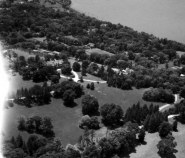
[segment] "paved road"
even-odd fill
[[[175,99],[175,100],[173,104],[166,104],[160,107],[159,110],[160,111],[161,111],[170,106],[172,106],[178,102],[178,94],[176,94],[174,95]]]
[[[71,72],[75,77],[71,79],[75,82],[78,82],[80,79],[78,73],[72,70]],[[83,81],[90,82],[91,82],[98,83],[96,82],[103,83],[107,83],[107,81],[99,81],[95,80],[83,79]],[[60,77],[63,78],[70,78],[66,76],[61,74],[61,73],[60,69],[58,69],[56,70],[60,73]]]

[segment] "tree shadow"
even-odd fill
[[[75,102],[68,103],[64,102],[64,106],[71,108],[73,108],[77,106],[78,104]]]
[[[175,158],[177,157],[173,154],[167,155],[160,155],[158,151],[158,155],[162,158]],[[175,153],[178,151],[175,149],[173,150],[176,150]]]

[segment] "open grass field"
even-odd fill
[[[160,140],[159,134],[157,133],[152,134],[148,133],[146,133],[145,140],[148,143],[145,145],[141,145],[136,147],[136,152],[131,154],[130,153],[130,158],[159,158],[161,157],[157,154],[158,150],[156,146]],[[175,153],[176,158],[185,158],[185,125],[182,125],[180,122],[178,125],[178,132],[173,132],[173,136],[175,137],[175,141],[177,142],[177,145],[175,149],[177,150],[177,153]]]
[[[173,132],[173,136],[175,137],[175,142],[176,140],[177,144],[176,150],[179,151],[175,154],[176,156],[176,158],[185,158],[185,125],[184,125],[180,123],[178,125],[178,132]]]
[[[146,132],[145,140],[146,144],[147,145],[140,145],[136,147],[136,151],[135,152],[130,154],[130,156],[129,154],[130,158],[159,158],[161,157],[157,154],[158,150],[156,145],[157,145],[160,140],[159,134],[157,133],[151,134]]]
[[[80,105],[77,106],[73,108],[68,108],[63,105],[63,101],[61,99],[55,100],[57,99],[53,99],[51,104],[42,106],[40,106],[29,108],[23,107],[25,106],[16,105],[12,108],[8,109],[4,109],[5,120],[4,133],[5,138],[11,138],[12,135],[16,136],[20,133],[17,129],[17,120],[21,114],[22,115],[26,117],[28,117],[34,115],[38,115],[42,117],[48,116],[52,119],[52,123],[54,127],[54,131],[57,137],[61,139],[63,144],[65,145],[69,143],[75,144],[77,141],[82,131],[78,126],[78,121],[81,117],[81,110]],[[21,132],[25,140],[27,139],[29,135],[25,132],[23,133]],[[79,102],[78,100],[77,103]]]
[[[54,126],[54,131],[57,137],[61,139],[64,145],[68,143],[74,144],[82,133],[82,130],[78,126],[78,122],[82,116],[81,111],[81,98],[75,100],[78,106],[71,108],[63,106],[63,101],[60,99],[52,99],[51,104],[29,108],[22,106],[18,105],[14,105],[14,107],[8,109],[4,109],[5,119],[6,120],[3,134],[4,134],[5,138],[9,138],[13,135],[16,136],[19,132],[17,129],[17,120],[21,114],[27,117],[32,115],[47,116],[51,118]],[[87,81],[81,84],[84,85],[84,90],[85,94],[89,94],[94,96],[98,99],[100,106],[106,103],[114,103],[120,105],[124,111],[133,104],[140,101],[141,105],[146,104],[150,105],[150,102],[146,102],[142,100],[142,96],[145,89],[138,89],[140,90],[135,89],[128,91],[124,91],[113,87],[109,87],[105,84],[99,84],[95,83],[95,90],[93,91],[86,88]],[[20,75],[16,74],[16,76],[10,76],[9,79],[11,86],[11,91],[15,93],[19,88],[23,87],[27,87],[27,88],[31,87],[35,84],[31,81],[23,81]],[[24,132],[20,134],[26,139],[29,137],[28,133]],[[91,80],[92,79],[96,79],[96,77],[91,78],[93,76],[89,76]],[[60,82],[64,80],[66,79],[60,79]],[[43,83],[37,83],[42,84]],[[162,104],[157,104],[160,105]]]
[[[185,54],[185,52],[179,51],[175,52],[178,53],[176,54],[180,56],[180,57]]]
[[[102,54],[111,55],[109,56],[115,55],[111,53],[97,48],[91,48],[93,49],[88,49],[86,50],[86,54],[91,55],[89,54],[95,53]]]
[[[26,59],[27,59],[32,56],[34,57],[36,55],[32,54],[31,54],[27,51],[19,49],[12,49],[12,51],[13,51],[19,56],[24,56],[25,58]]]
[[[148,105],[152,104],[150,103],[152,102],[147,102],[142,99],[143,94],[146,89],[137,89],[133,88],[133,90],[123,90],[112,87],[108,87],[107,84],[99,84],[95,83],[95,89],[94,91],[86,89],[86,93],[95,96],[98,100],[100,105],[102,105],[106,103],[114,103],[120,105],[125,112],[126,110],[126,109],[134,104],[135,104],[139,101],[141,105],[147,104]],[[154,103],[154,105],[164,105],[161,103]],[[84,85],[88,84],[86,82],[82,84],[86,84]]]

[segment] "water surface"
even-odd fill
[[[123,25],[131,27],[138,31],[144,31],[148,33],[154,34],[155,36],[163,38],[166,37],[170,39],[185,43],[185,0],[72,0],[72,8],[91,16],[95,17],[99,19],[109,21],[113,23],[119,23]]]

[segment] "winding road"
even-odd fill
[[[160,111],[164,110],[165,109],[168,107],[172,106],[177,103],[179,102],[179,98],[178,100],[179,96],[178,94],[174,94],[175,100],[173,104],[166,104],[160,107],[159,110]]]
[[[166,104],[160,107],[159,110],[160,111],[164,110],[164,109],[177,103],[178,101],[178,94],[176,94],[174,95],[175,99],[175,100],[173,104]]]
[[[72,70],[71,73],[76,77],[72,78],[73,81],[76,82],[80,81],[80,79],[78,73]],[[97,83],[97,82],[101,83],[105,83],[108,81],[99,81],[95,80],[83,79],[83,81],[90,82],[92,82]],[[63,78],[70,78],[66,76],[61,74],[61,70],[59,69],[56,70],[60,73],[60,77]]]

